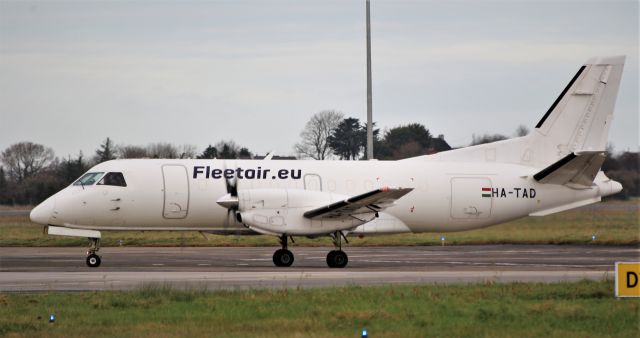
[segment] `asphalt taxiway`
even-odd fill
[[[289,247],[295,255],[294,265],[288,268],[276,268],[271,261],[275,248],[263,247],[109,247],[101,249],[102,265],[97,268],[86,267],[84,248],[16,248],[0,247],[0,291],[7,292],[60,290],[67,291],[133,289],[148,284],[159,284],[182,288],[230,289],[234,288],[291,287],[304,287],[401,283],[421,284],[434,283],[513,282],[554,282],[587,279],[597,280],[613,277],[615,261],[640,261],[640,246],[566,245],[476,245],[472,246],[380,247],[346,247],[350,264],[344,269],[329,269],[324,261],[329,247]]]

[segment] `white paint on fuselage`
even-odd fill
[[[578,201],[599,198],[600,192],[596,184],[588,189],[578,190],[559,185],[539,184],[531,177],[538,169],[517,164],[422,161],[328,161],[190,160],[117,160],[105,162],[95,166],[88,172],[123,172],[127,187],[97,185],[85,186],[71,185],[44,202],[43,207],[54,204],[49,224],[62,226],[103,230],[196,230],[229,233],[248,231],[242,224],[237,223],[232,215],[228,218],[228,210],[215,202],[227,193],[225,178],[206,178],[202,172],[194,179],[194,167],[201,166],[220,169],[234,168],[270,170],[266,178],[237,179],[237,189],[305,189],[305,177],[309,177],[309,189],[316,189],[319,176],[322,191],[351,196],[384,186],[414,188],[412,192],[401,198],[378,219],[357,228],[356,233],[429,232],[461,231],[489,226],[526,216],[537,211]],[[182,165],[188,170],[189,203],[186,217],[177,219],[163,217],[165,201],[162,169],[163,165]],[[507,196],[482,197],[482,191],[476,185],[464,193],[470,196],[478,196],[476,202],[490,207],[474,215],[477,205],[468,205],[463,213],[469,218],[452,218],[452,180],[461,178],[480,178],[491,184],[490,188],[511,191]],[[279,170],[301,170],[301,179],[281,179],[276,176]],[[535,189],[535,198],[516,196],[515,189]]]

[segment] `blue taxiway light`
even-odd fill
[[[49,318],[49,322],[51,323],[55,322],[55,316],[54,314],[50,314]]]
[[[361,336],[362,338],[366,338],[368,337],[368,333],[366,329],[363,329],[362,332]]]

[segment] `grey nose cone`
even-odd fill
[[[51,216],[53,212],[55,203],[54,204],[54,199],[51,197],[41,203],[31,210],[30,214],[30,218],[31,222],[44,225],[47,225]]]

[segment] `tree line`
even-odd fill
[[[320,160],[332,159],[349,160],[356,160],[363,159],[366,152],[366,124],[353,117],[345,117],[343,113],[331,110],[316,113],[306,124],[300,135],[301,140],[293,147],[299,158],[304,158]],[[434,138],[424,125],[417,123],[412,123],[391,128],[381,133],[374,122],[373,138],[374,142],[374,158],[382,160],[394,160],[444,151],[452,149],[444,139],[443,135]]]
[[[230,140],[207,145],[202,152],[198,152],[196,146],[187,144],[181,145],[159,142],[146,145],[116,145],[112,139],[108,137],[97,148],[93,156],[87,157],[80,151],[76,157],[57,158],[52,149],[32,142],[21,142],[11,145],[0,154],[0,204],[18,205],[37,204],[74,181],[94,165],[106,161],[116,159],[152,158],[181,159],[257,159],[264,158]],[[297,158],[323,160],[331,159],[350,160],[363,160],[366,153],[366,125],[357,118],[347,117],[342,113],[334,110],[326,110],[313,115],[300,134],[300,141],[293,146]],[[381,160],[395,160],[445,151],[452,149],[441,134],[434,137],[425,125],[418,123],[411,123],[390,128],[381,132],[374,124],[374,158]],[[637,152],[624,152],[615,155],[610,148],[609,153],[602,169],[611,178],[622,183],[625,189],[618,197],[626,198],[640,195],[640,160]],[[507,139],[507,135],[497,134],[477,135],[473,134],[470,146]],[[529,131],[525,126],[519,126],[514,133],[515,137],[527,135]],[[295,159],[295,157],[282,157],[286,159]]]
[[[196,158],[203,159],[250,159],[254,155],[245,147],[241,147],[233,141],[221,141],[213,145],[208,145],[201,154],[196,151],[196,146],[190,145],[177,146],[169,143],[152,143],[146,146],[130,145],[124,145],[116,146],[111,138],[107,138],[98,147],[92,157],[88,158],[80,151],[76,157],[57,158],[52,149],[43,145],[30,142],[21,142],[11,145],[0,154],[0,204],[9,205],[35,205],[73,182],[90,168],[99,163],[115,159],[151,158],[180,159]]]

